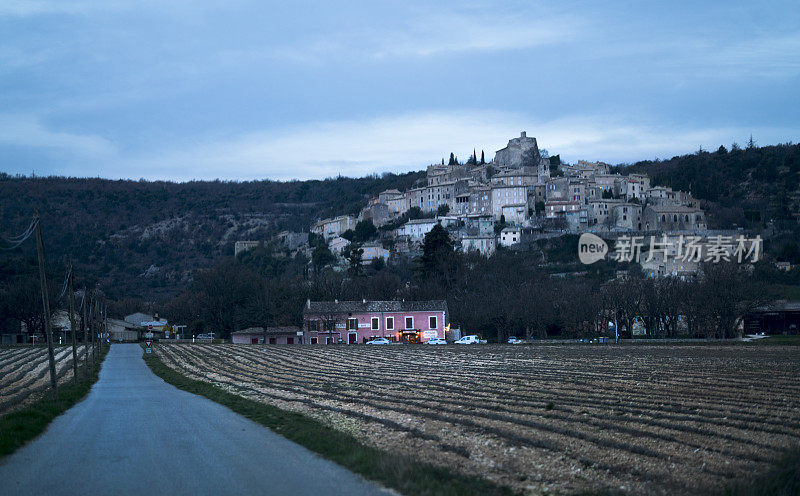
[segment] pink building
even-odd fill
[[[392,341],[425,342],[435,337],[444,338],[447,316],[447,305],[445,300],[423,301],[353,301],[313,302],[308,299],[304,312],[304,343],[313,344],[362,343],[377,337],[384,337]]]

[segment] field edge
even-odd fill
[[[13,453],[44,432],[54,419],[64,413],[87,396],[93,385],[97,382],[102,365],[109,350],[110,346],[99,346],[100,358],[97,364],[89,368],[89,376],[75,383],[72,382],[59,386],[59,400],[52,400],[47,393],[24,409],[8,413],[0,416],[0,459]]]
[[[155,355],[142,357],[153,373],[175,387],[207,398],[229,408],[233,411],[270,429],[276,433],[366,478],[406,495],[457,495],[470,494],[493,495],[514,495],[519,494],[506,486],[502,486],[477,476],[467,476],[455,473],[443,468],[419,462],[407,456],[388,452],[365,445],[353,436],[334,429],[310,417],[244,398],[228,392],[208,382],[191,379],[168,367]]]

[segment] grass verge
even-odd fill
[[[368,479],[376,481],[405,495],[460,495],[469,494],[492,495],[512,495],[517,493],[510,489],[479,477],[457,474],[445,469],[420,462],[408,456],[390,453],[365,445],[351,435],[338,431],[302,414],[286,411],[276,407],[237,396],[209,383],[188,378],[165,365],[154,355],[145,355],[145,361],[152,371],[168,383],[190,393],[201,395],[269,428],[275,432]]]
[[[100,359],[98,365],[89,369],[89,377],[78,381],[77,384],[71,381],[58,387],[59,399],[54,401],[50,396],[48,390],[45,396],[36,401],[24,409],[8,413],[0,417],[0,457],[9,455],[43,432],[54,418],[60,415],[84,398],[90,390],[92,385],[97,381],[102,363],[110,347],[105,346],[100,348]]]

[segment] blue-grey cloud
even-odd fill
[[[669,4],[617,2],[373,2],[276,2],[188,0],[171,2],[112,0],[106,2],[10,1],[0,3],[0,171],[120,177],[194,178],[321,177],[343,173],[351,175],[422,167],[453,151],[465,159],[475,146],[491,151],[524,128],[544,146],[570,160],[584,158],[615,162],[674,155],[744,139],[752,133],[762,144],[797,140],[800,135],[800,15],[792,2],[681,2]]]

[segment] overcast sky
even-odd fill
[[[435,2],[426,1],[358,2],[135,0],[3,0],[0,4],[0,171],[24,174],[184,180],[220,178],[238,180],[360,176],[375,172],[418,170],[454,152],[464,161],[475,147],[489,158],[522,130],[537,138],[540,146],[569,161],[584,159],[617,163],[671,156],[754,138],[761,145],[800,140],[800,11],[796,1],[644,2]]]

